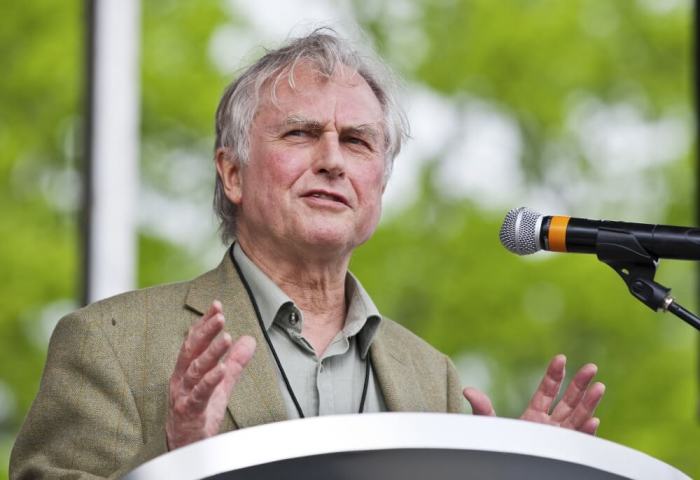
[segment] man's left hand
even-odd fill
[[[566,356],[559,354],[552,359],[543,378],[531,399],[527,408],[520,419],[572,429],[594,435],[601,421],[593,415],[605,391],[605,386],[599,382],[590,384],[597,371],[597,365],[590,363],[585,365],[578,371],[569,385],[560,401],[554,404],[565,375]],[[489,398],[482,392],[472,387],[466,387],[463,392],[466,399],[470,404],[475,415],[496,415]]]

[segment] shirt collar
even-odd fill
[[[343,331],[347,337],[357,334],[359,348],[362,357],[365,358],[381,322],[381,316],[377,308],[369,295],[364,289],[360,283],[352,273],[348,272],[346,279],[346,296],[348,303],[348,310],[346,318],[346,322]]]
[[[346,277],[345,286],[346,299],[348,303],[348,309],[343,330],[343,334],[348,338],[357,335],[360,352],[363,358],[366,356],[373,339],[377,332],[381,321],[381,316],[375,304],[355,276],[348,272]],[[247,256],[237,242],[233,246],[233,256],[248,284],[259,310],[263,324],[267,331],[271,328],[278,313],[282,309],[292,306],[301,312],[291,299]],[[303,317],[299,324],[303,322]]]

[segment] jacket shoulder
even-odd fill
[[[143,390],[148,384],[165,382],[172,371],[179,350],[188,330],[199,314],[188,309],[185,302],[191,281],[161,285],[123,293],[88,305],[62,318],[53,332],[51,346],[61,349],[61,345],[81,344],[88,336],[95,339],[101,338],[108,349],[93,353],[97,355],[113,355],[115,364],[120,366],[130,385],[137,391]]]
[[[96,321],[98,319],[116,317],[126,320],[132,318],[149,311],[160,311],[169,312],[175,308],[180,310],[183,306],[192,281],[185,281],[176,283],[164,284],[122,293],[111,297],[94,302],[75,311],[73,315],[84,320]]]
[[[391,339],[391,343],[397,343],[407,350],[416,351],[429,356],[442,359],[446,356],[440,351],[429,343],[407,328],[395,321],[383,315],[381,331],[385,338]]]

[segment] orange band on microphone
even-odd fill
[[[548,234],[548,246],[550,251],[562,252],[566,252],[566,232],[570,217],[566,216],[552,216],[551,219]]]

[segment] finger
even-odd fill
[[[566,357],[562,354],[558,354],[549,363],[547,370],[538,387],[533,395],[523,416],[526,417],[533,415],[548,414],[554,400],[557,396],[565,374]]]
[[[213,368],[218,364],[220,359],[230,347],[232,343],[230,335],[225,332],[222,336],[211,342],[207,348],[201,355],[191,362],[186,372],[183,377],[183,385],[186,390],[190,390]]]
[[[208,311],[203,315],[202,319],[206,322],[206,319],[210,318],[217,314],[218,313],[223,313],[223,308],[221,302],[218,300],[213,300],[211,305]]]
[[[214,300],[208,311],[195,323],[190,328],[186,340],[192,336],[194,332],[200,331],[210,320],[218,314],[222,314],[222,305],[218,300]],[[178,356],[178,363],[176,363],[176,371],[184,371],[188,365],[188,359],[185,355]],[[184,342],[180,352],[182,354],[185,346]],[[189,358],[189,362],[193,359]],[[181,360],[181,356],[182,356],[182,363]]]
[[[246,335],[239,338],[232,346],[229,350],[229,354],[225,358],[223,363],[225,368],[226,374],[225,383],[227,391],[227,396],[231,394],[233,387],[238,381],[244,369],[253,357],[256,347],[256,342],[254,338]]]
[[[197,321],[195,325],[201,325],[209,321],[209,319],[219,313],[223,313],[222,306],[221,302],[217,300],[214,300],[205,314]]]
[[[583,433],[586,433],[591,435],[595,435],[600,424],[600,419],[596,417],[591,417],[585,422],[579,430]]]
[[[488,396],[484,393],[477,389],[472,387],[468,387],[463,390],[463,394],[465,398],[469,403],[472,409],[472,413],[475,415],[496,416],[496,412],[493,408],[492,403]]]
[[[580,430],[593,415],[605,391],[605,385],[599,382],[596,382],[587,390],[582,400],[566,419],[561,424],[562,427]]]
[[[552,413],[552,419],[557,422],[563,422],[579,404],[583,398],[585,393],[597,371],[597,365],[590,363],[583,366],[576,374],[567,388],[560,402],[557,404]]]
[[[205,410],[213,393],[221,382],[224,380],[225,374],[225,370],[224,366],[220,364],[215,368],[208,372],[202,379],[192,390],[191,394],[188,398],[188,406],[191,414],[199,414]]]
[[[181,347],[176,363],[175,370],[175,374],[181,376],[186,372],[191,362],[196,358],[208,347],[212,340],[223,328],[225,320],[223,314],[217,311],[213,316],[208,317],[205,315],[195,324],[191,328],[186,338]],[[215,311],[214,304],[209,312]]]

